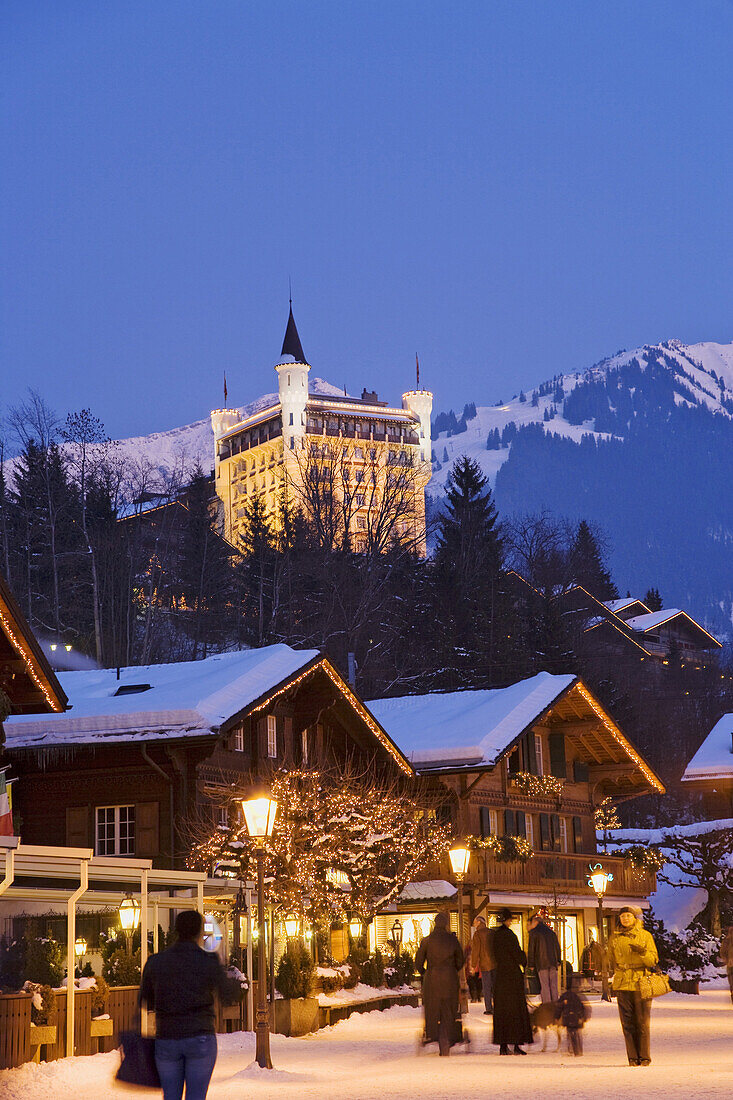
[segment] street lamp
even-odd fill
[[[252,792],[249,798],[241,801],[243,814],[248,834],[254,845],[257,866],[258,886],[258,990],[256,1029],[256,1061],[261,1068],[272,1069],[269,1036],[269,1014],[266,996],[266,965],[264,879],[265,843],[272,835],[277,809],[277,802],[271,798],[269,792],[260,790]]]
[[[284,922],[287,938],[291,939],[296,937],[298,932],[298,918],[295,916],[291,916],[286,918]]]
[[[602,968],[602,998],[605,1002],[611,1000],[608,981],[606,949],[605,944],[605,934],[603,910],[603,898],[609,882],[613,880],[613,874],[606,872],[600,863],[595,865],[589,865],[588,883],[595,893],[598,901],[598,915],[599,943],[602,954],[601,964]]]
[[[134,933],[139,926],[141,911],[140,903],[130,895],[128,894],[119,905],[118,910],[121,927],[126,937],[127,950],[128,955],[132,955],[132,942]]]
[[[76,939],[74,947],[75,955],[79,966],[81,966],[81,962],[87,950],[87,941],[81,936]]]
[[[459,932],[459,941],[462,948],[464,943],[463,928],[463,881],[468,870],[470,859],[470,850],[464,845],[457,845],[448,852],[453,873],[458,885],[458,910]]]
[[[359,919],[354,917],[351,920],[348,925],[351,938],[353,944],[358,946],[362,931],[362,923]]]
[[[392,939],[395,945],[395,959],[399,958],[400,950],[403,938],[403,926],[399,919],[395,919],[391,928]]]

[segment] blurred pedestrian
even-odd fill
[[[733,926],[728,926],[722,939],[719,953],[721,961],[726,968],[730,992],[731,992],[731,999],[733,1002]]]
[[[493,993],[495,970],[495,961],[493,949],[493,939],[495,930],[487,927],[486,919],[478,915],[474,920],[471,957],[470,962],[475,974],[480,974],[485,1007],[484,1014],[490,1015],[493,1011]]]
[[[590,1017],[590,1008],[576,990],[576,979],[572,978],[566,990],[559,997],[555,1006],[555,1016],[567,1030],[569,1049],[574,1056],[581,1056],[583,1052],[583,1043],[582,1030],[585,1024]]]
[[[156,1014],[155,1060],[163,1090],[163,1100],[181,1100],[185,1084],[187,1100],[205,1100],[217,1055],[217,1044],[215,1032],[215,993],[227,994],[231,983],[217,956],[202,949],[204,922],[201,914],[193,910],[184,910],[178,914],[175,924],[178,941],[167,949],[150,957],[143,971],[138,999],[142,1008]]]
[[[435,918],[433,931],[420,942],[414,963],[423,980],[422,994],[425,1022],[425,1042],[438,1042],[440,1056],[449,1056],[451,1045],[458,1040],[459,992],[459,975],[464,963],[464,955],[456,934],[449,931],[449,914],[440,911]]]

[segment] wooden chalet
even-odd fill
[[[719,719],[687,765],[682,776],[682,782],[702,794],[706,817],[712,820],[733,818],[733,713],[726,713]]]
[[[0,573],[0,690],[7,698],[11,714],[57,713],[63,711],[67,703],[66,695],[28,624],[4,577]]]
[[[565,920],[567,957],[577,967],[581,951],[595,925],[596,900],[587,882],[589,864],[599,861],[614,875],[605,902],[610,915],[624,904],[647,905],[645,899],[655,888],[654,874],[637,871],[619,857],[597,855],[594,809],[608,795],[617,802],[652,792],[664,793],[664,785],[580,679],[574,676],[542,673],[506,688],[385,699],[369,703],[370,710],[408,758],[419,775],[447,793],[455,836],[510,836],[526,838],[534,853],[526,863],[502,862],[484,850],[474,851],[466,881],[468,901],[466,919],[510,905],[521,924],[531,909],[541,905],[557,908]],[[432,867],[426,876],[433,883],[432,896],[427,885],[419,904],[414,893],[404,897],[397,910],[408,927],[453,894],[448,862]],[[377,934],[387,938],[391,916],[386,914]]]
[[[215,823],[225,811],[232,790],[281,766],[307,764],[325,767],[350,762],[360,768],[371,764],[406,777],[415,775],[411,765],[329,662],[317,651],[295,651],[285,644],[213,656],[201,661],[120,669],[72,672],[59,675],[70,704],[67,713],[12,716],[6,723],[6,755],[17,778],[15,804],[21,819],[23,843],[91,848],[97,856],[129,856],[152,859],[154,867],[183,867],[187,845],[177,831],[178,823],[204,813]]]

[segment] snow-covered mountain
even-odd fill
[[[678,406],[698,407],[733,419],[733,344],[703,343],[687,345],[677,340],[616,353],[582,372],[561,375],[540,385],[536,390],[521,391],[509,400],[493,406],[475,405],[475,415],[458,421],[459,431],[442,430],[433,440],[434,471],[429,490],[436,496],[442,493],[453,462],[464,454],[477,461],[493,485],[498,471],[509,457],[511,442],[487,450],[489,434],[496,432],[505,437],[509,424],[519,429],[535,423],[547,433],[579,443],[588,434],[598,440],[626,437],[617,423],[614,431],[597,430],[600,425],[594,416],[579,422],[572,409],[572,405],[583,406],[580,400],[573,401],[571,396],[576,389],[596,388],[611,378],[621,379],[625,369],[637,362],[643,372],[664,371],[668,377],[671,400]],[[666,395],[659,393],[659,399],[662,403]]]

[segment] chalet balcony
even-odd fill
[[[656,875],[652,872],[635,868],[625,859],[600,853],[582,854],[536,852],[526,864],[499,862],[481,850],[472,854],[469,872],[465,880],[465,885],[501,892],[517,890],[532,893],[551,893],[556,885],[559,894],[577,896],[587,895],[589,906],[596,904],[595,896],[587,881],[590,864],[602,863],[604,869],[613,874],[613,879],[608,885],[606,897],[630,897],[643,898],[656,891]],[[452,881],[448,860],[441,867],[439,877]]]

